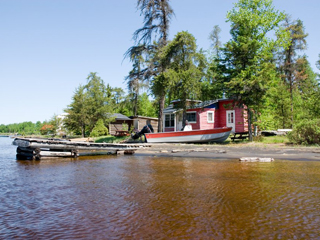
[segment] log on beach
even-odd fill
[[[243,157],[239,159],[240,161],[245,162],[271,162],[275,160],[272,158],[267,158],[251,157]]]

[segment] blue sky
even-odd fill
[[[136,0],[120,0],[116,1],[106,0],[0,0],[0,124],[18,123],[26,121],[34,122],[48,120],[55,114],[61,114],[70,102],[75,90],[80,84],[85,84],[89,72],[97,72],[102,79],[112,87],[119,87],[126,88],[125,77],[132,67],[128,60],[123,60],[123,55],[129,47],[133,46],[132,35],[134,31],[142,26],[142,18],[136,8]],[[227,11],[232,10],[234,0],[172,0],[171,3],[176,15],[172,20],[170,31],[170,40],[178,31],[187,31],[194,35],[200,48],[208,50],[210,46],[208,36],[214,25],[219,25],[222,30],[221,34],[222,42],[226,42],[230,39],[229,30],[229,24],[225,22]],[[274,0],[274,7],[291,15],[293,19],[301,19],[306,27],[308,46],[306,53],[312,66],[316,70],[315,64],[320,53],[320,33],[319,29],[320,19],[320,0]]]

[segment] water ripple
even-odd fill
[[[278,161],[271,163],[247,163],[243,164],[236,161],[217,161],[193,159],[124,156],[120,157],[97,157],[73,159],[33,161],[23,162],[10,158],[13,149],[0,142],[0,200],[1,204],[0,221],[0,239],[174,239],[320,239],[320,213],[316,210],[320,208],[320,162],[300,162]]]

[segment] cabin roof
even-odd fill
[[[220,99],[215,99],[217,100],[208,100],[203,102],[201,101],[192,101],[195,103],[192,105],[187,107],[187,109],[193,109],[204,108],[216,103],[220,101]],[[163,113],[175,113],[183,110],[181,109],[183,108],[174,108],[174,104],[170,104],[167,108],[164,109]],[[180,102],[177,99],[176,101],[172,101],[172,103]]]
[[[114,113],[111,117],[113,117],[117,120],[133,120],[128,117],[122,114],[118,113]]]
[[[145,119],[154,120],[158,120],[158,118],[150,117],[143,116],[137,115],[135,116],[131,116],[128,118],[133,119]]]

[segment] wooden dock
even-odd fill
[[[40,160],[41,158],[52,157],[75,157],[86,155],[102,155],[117,154],[121,153],[126,154],[133,154],[138,149],[151,146],[147,144],[124,144],[104,143],[82,142],[72,142],[68,140],[54,139],[47,139],[25,138],[14,138],[13,145],[17,146],[17,159],[31,159]]]

